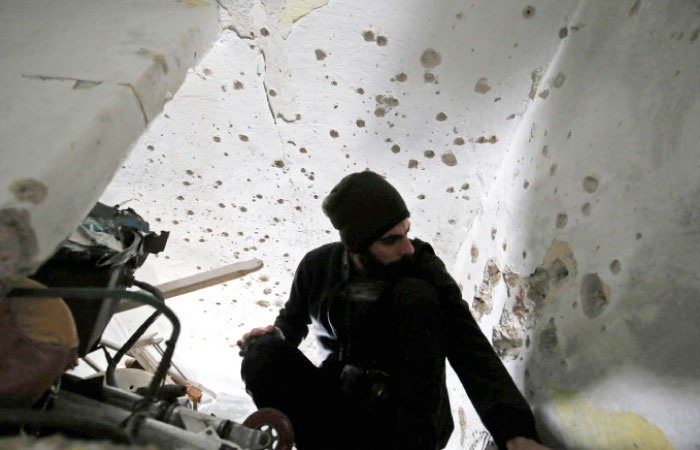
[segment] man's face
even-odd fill
[[[367,250],[362,252],[356,256],[358,261],[367,273],[380,278],[391,279],[407,274],[411,267],[413,262],[412,256],[414,252],[414,248],[407,235],[410,228],[410,222],[406,218],[370,245]]]
[[[388,265],[399,260],[405,256],[411,256],[414,252],[414,248],[407,235],[410,229],[410,220],[407,218],[392,228],[369,246],[369,251],[378,261],[384,265]]]

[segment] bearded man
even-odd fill
[[[323,201],[323,210],[340,234],[340,242],[324,245],[306,254],[298,266],[289,298],[273,325],[248,331],[238,343],[243,357],[241,372],[247,389],[258,407],[273,407],[285,413],[293,425],[299,450],[361,450],[374,449],[435,450],[444,448],[454,428],[445,380],[445,360],[449,360],[481,419],[500,449],[540,449],[532,411],[475,321],[457,285],[429,244],[410,236],[410,214],[399,192],[377,173],[366,171],[345,176]],[[297,347],[307,333],[311,323],[323,356],[320,367],[313,365]]]

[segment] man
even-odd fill
[[[323,210],[339,233],[341,242],[324,245],[308,253],[297,268],[289,299],[272,326],[251,330],[237,343],[241,347],[243,380],[258,407],[275,407],[286,414],[294,426],[298,450],[334,450],[397,449],[434,450],[444,448],[454,427],[445,382],[445,358],[449,359],[480,417],[501,449],[544,449],[537,442],[534,419],[527,404],[470,313],[458,287],[428,243],[407,237],[410,228],[409,211],[397,190],[375,172],[365,171],[345,176],[323,202]],[[320,349],[325,353],[322,365],[316,368],[297,348],[312,322]]]

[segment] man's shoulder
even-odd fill
[[[312,263],[318,261],[325,261],[327,262],[335,258],[340,258],[344,249],[343,243],[338,242],[334,242],[325,244],[306,253],[306,254],[301,262]]]

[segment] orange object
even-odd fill
[[[56,377],[75,364],[78,339],[74,319],[69,309],[61,298],[36,299],[14,298],[0,298],[0,328],[2,335],[0,339],[0,407],[28,407],[40,398]],[[15,287],[45,287],[31,280],[26,280]]]

